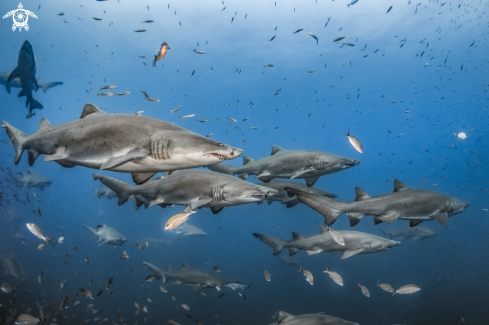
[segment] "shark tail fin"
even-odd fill
[[[252,234],[257,238],[258,238],[263,242],[273,248],[273,255],[277,255],[278,254],[283,250],[284,246],[286,243],[286,241],[281,239],[263,235],[255,233]]]
[[[132,192],[132,186],[119,180],[105,176],[97,174],[93,174],[93,176],[95,180],[99,180],[105,185],[115,192],[119,198],[118,205],[121,205],[126,202],[133,193]]]
[[[213,164],[215,165],[206,166],[211,170],[217,172],[223,173],[225,174],[232,175],[236,174],[236,167],[222,164]]]
[[[292,188],[288,187],[285,187],[286,192],[288,193],[289,197],[297,196],[299,200],[309,206],[323,215],[325,219],[325,224],[329,226],[334,223],[341,213],[345,212],[345,203],[326,197],[319,195],[309,193]]]
[[[29,97],[31,98],[28,98],[26,104],[29,104],[29,112],[32,112],[33,109],[43,109],[43,105],[35,99],[33,97]]]
[[[92,228],[88,226],[84,225],[84,228],[88,230],[94,238],[95,239],[97,238],[96,234],[97,232]]]
[[[21,131],[15,128],[5,121],[2,122],[2,127],[7,129],[6,130],[7,134],[9,137],[11,141],[14,146],[15,152],[15,164],[18,164],[22,155],[23,151],[25,150],[24,145],[24,144],[29,136]]]

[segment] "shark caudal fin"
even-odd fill
[[[119,180],[105,176],[97,174],[93,174],[93,176],[95,180],[99,180],[105,185],[116,193],[119,199],[118,204],[119,205],[121,205],[127,201],[129,197],[133,194],[132,191],[133,186]]]
[[[302,202],[309,206],[323,215],[325,219],[325,224],[329,226],[333,224],[341,213],[343,213],[345,204],[342,202],[326,197],[319,195],[309,193],[292,188],[288,187],[284,187],[290,197],[296,196]]]
[[[15,151],[15,164],[18,164],[24,150],[24,144],[27,139],[29,136],[21,131],[15,128],[5,121],[3,121],[1,126],[3,127],[1,128],[6,128],[7,135],[8,135],[14,147]]]
[[[206,167],[212,171],[218,172],[230,175],[234,175],[236,172],[237,167],[232,166],[228,165],[220,164],[213,164],[215,165],[210,165]]]
[[[84,225],[84,228],[88,230],[90,232],[94,239],[97,239],[97,234],[96,236],[97,231],[96,231],[92,228],[88,226]]]
[[[283,250],[284,246],[286,243],[286,241],[281,239],[263,235],[255,233],[252,234],[257,238],[258,238],[263,242],[273,248],[273,255],[277,255],[278,254]]]
[[[31,113],[33,109],[43,109],[43,105],[35,99],[32,97],[31,97],[26,100],[26,106],[29,106],[29,112]]]

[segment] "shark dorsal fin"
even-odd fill
[[[410,189],[407,186],[397,179],[395,179],[394,182],[394,191],[392,192],[400,192]]]
[[[249,164],[250,163],[254,161],[255,160],[250,157],[246,156],[244,156],[243,159],[243,165]]]
[[[283,321],[293,316],[293,315],[287,313],[283,311],[279,311],[278,316],[278,324],[279,324]]]
[[[320,231],[321,235],[323,233],[325,233],[329,231],[329,228],[327,226],[323,225],[321,225],[320,227]]]
[[[186,264],[184,263],[182,263],[182,269],[187,269],[188,268]]]
[[[356,196],[355,201],[359,201],[364,200],[370,197],[367,193],[360,188],[358,187],[356,187],[355,190]]]
[[[38,132],[47,128],[52,127],[52,126],[48,120],[44,118],[42,118],[40,124],[39,128],[37,132]]]
[[[273,145],[272,148],[271,156],[272,155],[274,155],[279,152],[284,150],[286,150],[278,146]]]
[[[295,232],[292,232],[292,235],[293,239],[299,239],[304,238],[303,236]]]
[[[105,114],[104,112],[94,105],[92,104],[86,104],[84,107],[82,114],[80,118],[81,119],[97,114]]]

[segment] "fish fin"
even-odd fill
[[[272,155],[274,155],[281,151],[285,151],[286,150],[278,146],[273,145],[272,148],[271,156]]]
[[[85,118],[89,116],[93,116],[97,114],[105,114],[104,112],[94,105],[89,103],[85,105],[80,118],[81,119]]]
[[[292,232],[292,236],[294,240],[301,239],[305,237],[301,235],[296,232]]]
[[[100,168],[101,170],[110,169],[116,167],[133,160],[143,158],[149,155],[149,151],[145,149],[141,149],[136,151],[132,151],[127,154],[122,156],[112,157],[103,164]]]
[[[133,182],[137,184],[138,185],[142,184],[146,182],[150,179],[156,174],[154,173],[132,173]]]
[[[421,223],[422,222],[424,221],[412,220],[411,220],[409,224],[410,227],[413,227]]]
[[[212,210],[213,214],[216,214],[220,212],[223,208],[224,207],[211,207],[211,212]]]
[[[312,167],[308,168],[307,168],[301,171],[294,173],[290,178],[290,179],[294,179],[300,176],[308,173],[314,170],[314,168]]]
[[[15,128],[5,121],[3,121],[1,126],[6,129],[7,134],[9,137],[14,147],[15,151],[15,158],[14,163],[17,164],[20,160],[21,157],[24,150],[24,144],[29,136],[21,131]]]
[[[40,132],[42,130],[52,127],[52,126],[48,120],[44,118],[42,118],[40,124],[39,128],[37,132]]]
[[[270,200],[267,200],[267,204],[270,205],[274,202]],[[261,202],[263,202],[262,200]]]
[[[306,251],[309,256],[310,255],[314,255],[322,252],[323,250],[320,248],[315,248],[307,250]]]
[[[287,247],[289,252],[289,256],[292,256],[296,254],[299,250],[298,248],[292,247]]]
[[[5,86],[8,93],[11,94],[11,86],[7,84]]]
[[[20,78],[20,74],[21,75],[19,67],[16,67],[10,74],[7,80],[7,84],[8,83],[12,80],[16,78]]]
[[[97,232],[92,228],[88,226],[84,225],[85,229],[86,229],[90,232],[94,239],[97,239]]]
[[[162,197],[158,197],[155,199],[151,200],[148,206],[148,208],[154,206],[154,205],[158,205],[162,203],[164,203],[164,198]]]
[[[246,165],[252,162],[254,162],[254,158],[253,160],[252,158],[247,156],[243,156],[243,165]]]
[[[220,164],[213,164],[215,165],[210,165],[206,167],[212,171],[218,172],[230,175],[232,175],[236,174],[237,167],[228,165]]]
[[[312,176],[314,177],[309,177],[305,178],[306,184],[309,187],[313,186],[317,180],[318,180],[319,176]]]
[[[21,89],[21,90],[18,95],[18,97],[21,97],[26,96],[26,91],[25,93],[24,89]]]
[[[394,222],[399,216],[399,214],[391,211],[392,212],[386,212],[388,213],[378,216],[376,216],[377,219],[383,222],[390,223]]]
[[[352,213],[347,213],[347,214],[349,218],[351,227],[352,227],[358,224],[365,215],[361,213],[357,213],[351,212]]]
[[[430,217],[437,221],[442,225],[446,225],[448,220],[448,216],[446,210],[442,211],[438,211],[434,214]]]
[[[341,258],[342,259],[346,259],[362,252],[362,249],[356,249],[358,250],[353,250],[345,251]]]
[[[40,154],[39,152],[33,149],[28,149],[29,166],[32,166],[37,158]]]
[[[238,177],[243,180],[246,180],[249,176],[249,174],[247,173],[240,173],[242,174],[238,174]]]
[[[97,246],[100,246],[104,244],[108,243],[108,241],[104,241]]]
[[[146,201],[143,197],[136,195],[131,195],[130,198],[134,201],[136,208],[136,210],[140,208],[145,202]]]
[[[297,200],[291,200],[290,202],[286,202],[286,207],[289,208],[290,208],[298,204],[299,203],[301,202]]]
[[[356,187],[355,190],[356,196],[355,201],[359,201],[367,199],[370,197],[365,191],[358,187]]]
[[[394,188],[393,192],[400,192],[410,189],[407,186],[397,179],[394,179]]]
[[[101,175],[95,174],[93,174],[94,181],[95,180],[99,180],[105,185],[115,192],[117,195],[119,199],[118,205],[121,205],[127,201],[130,195],[132,195],[132,186],[131,185],[116,179]]]
[[[259,177],[261,178],[255,177],[257,178],[264,183],[267,183],[274,179],[274,177]]]
[[[376,225],[382,223],[383,221],[374,216],[373,220],[374,218],[374,224]]]
[[[257,205],[261,205],[264,201],[259,201],[255,203],[259,204]],[[269,202],[268,200],[266,201]],[[269,204],[270,204],[271,203],[269,203]]]
[[[32,98],[28,99],[29,107],[29,112],[32,112],[33,109],[43,109],[43,105],[35,99],[31,97]]]
[[[286,320],[293,317],[294,316],[283,311],[279,311],[278,316],[278,323],[276,324],[279,324],[285,320]]]
[[[325,219],[325,222],[328,226],[334,223],[338,217],[343,211],[342,211],[345,204],[339,201],[333,199],[318,195],[309,193],[292,188],[288,187],[284,187],[285,191],[288,193],[289,197],[296,195],[299,200],[309,206],[323,215]]]
[[[186,269],[189,267],[184,263],[182,263],[182,269]]]
[[[213,201],[213,199],[208,197],[202,197],[196,202],[192,202],[184,212],[190,212],[195,209],[199,208]],[[215,212],[216,213],[217,213],[224,208],[222,206],[219,211]]]
[[[268,245],[273,249],[273,255],[277,255],[278,254],[283,250],[284,246],[286,243],[286,241],[281,239],[259,234],[257,233],[253,233],[254,237],[258,238],[263,242]],[[290,253],[290,249],[289,247],[289,251]]]
[[[67,162],[63,160],[57,160],[56,162],[62,166],[63,167],[68,168],[72,168],[76,166],[76,164],[75,163]]]
[[[62,160],[68,158],[68,154],[63,150],[59,150],[63,152],[53,154],[51,155],[45,155],[44,160],[45,162],[52,161]]]
[[[256,174],[256,178],[260,179],[260,178],[269,176],[270,174],[270,172],[266,171],[261,173],[257,175]],[[272,177],[270,180],[273,179]]]

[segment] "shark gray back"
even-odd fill
[[[44,117],[36,134],[28,135],[18,130],[4,120],[2,124],[14,146],[15,152],[15,165],[19,162],[23,152],[27,149],[29,156],[29,164],[32,166],[39,155],[45,155],[44,161],[55,161],[64,167],[84,166],[90,168],[132,173],[134,181],[139,184],[145,182],[158,172],[200,167],[221,162],[226,159],[232,159],[242,155],[242,150],[218,142],[173,124],[163,121],[143,116],[131,114],[107,114],[91,104],[86,104],[80,119],[55,126],[51,125]]]
[[[279,310],[278,317],[278,322],[272,324],[289,325],[360,325],[357,323],[348,321],[335,317],[323,314],[309,314],[299,315],[295,316]]]
[[[246,179],[250,175],[254,175],[261,181],[267,183],[274,178],[284,178],[288,179],[305,178],[307,186],[312,186],[320,176],[329,174],[349,168],[360,163],[358,160],[342,157],[323,152],[307,150],[286,150],[277,146],[272,146],[272,151],[271,156],[256,161],[247,156],[243,157],[243,166],[237,167],[227,165],[211,166],[207,166],[211,170],[231,175],[238,174],[241,179]]]
[[[334,223],[340,214],[347,213],[351,226],[355,226],[365,215],[374,215],[375,225],[382,222],[391,223],[397,219],[410,220],[410,225],[414,226],[424,221],[436,220],[444,226],[447,222],[449,216],[455,215],[460,213],[470,206],[470,203],[454,198],[442,193],[430,190],[413,189],[409,188],[397,179],[394,179],[394,190],[392,193],[376,196],[370,196],[360,188],[356,187],[356,198],[354,202],[346,203],[332,199],[298,190],[293,188],[285,188],[290,197],[296,195],[298,199],[320,213],[325,217],[325,224],[330,225]]]

